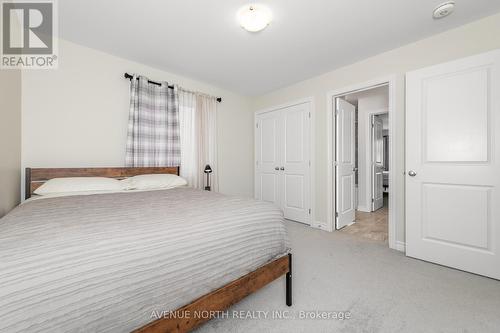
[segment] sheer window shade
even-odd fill
[[[179,89],[179,118],[181,161],[180,175],[187,180],[189,185],[196,188],[204,188],[206,177],[203,171],[206,164],[210,165],[213,171],[211,175],[211,186],[213,191],[218,191],[218,176],[216,135],[217,131],[216,126],[217,102],[215,97]]]

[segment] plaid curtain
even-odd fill
[[[177,85],[172,89],[168,87],[168,83],[163,81],[161,85],[150,84],[145,76],[133,76],[130,88],[130,105],[126,151],[126,166],[141,167],[179,166],[181,160],[179,126],[179,107]]]

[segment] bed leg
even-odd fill
[[[292,304],[292,254],[290,253],[288,254],[289,262],[289,270],[286,274],[286,304],[287,306],[291,306]]]

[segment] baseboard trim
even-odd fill
[[[400,252],[405,252],[406,250],[406,243],[401,241],[396,241],[395,248],[395,250],[402,251]]]

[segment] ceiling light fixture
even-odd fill
[[[454,10],[455,6],[455,2],[453,1],[449,1],[444,3],[443,3],[436,7],[433,12],[433,17],[434,19],[438,19],[443,18],[451,14]]]
[[[239,22],[242,27],[246,30],[250,32],[257,32],[262,30],[266,28],[272,20],[272,15],[270,9],[262,5],[256,4],[251,4],[243,7],[238,11],[237,16]]]

